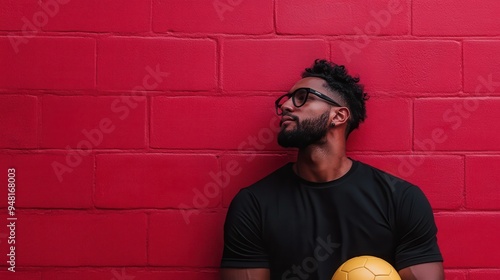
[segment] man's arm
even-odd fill
[[[270,280],[269,264],[267,250],[262,235],[260,208],[257,200],[250,191],[246,189],[242,189],[233,199],[228,209],[226,220],[224,226],[224,246],[220,274],[222,280]]]
[[[220,270],[221,280],[270,280],[270,274],[269,269],[265,268],[252,268],[248,269],[232,268],[224,268]]]
[[[418,187],[405,188],[403,193],[401,193],[398,204],[397,227],[396,233],[397,239],[395,267],[399,270],[399,274],[403,280],[444,280],[444,273],[442,263],[443,259],[437,243],[437,230],[431,206],[424,194]]]
[[[400,270],[399,274],[402,280],[444,280],[444,272],[442,262],[430,262],[432,263],[427,263],[410,266]],[[227,279],[232,279],[231,277]]]

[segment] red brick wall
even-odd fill
[[[500,105],[500,1],[445,0],[323,1],[297,0],[40,0],[3,0],[0,9],[0,173],[5,186],[0,188],[0,279],[115,279],[217,279],[225,211],[235,193],[291,159],[295,152],[283,150],[274,142],[277,124],[272,101],[298,79],[300,72],[316,58],[326,58],[347,66],[351,73],[359,74],[370,95],[367,121],[350,137],[349,154],[421,186],[435,210],[447,275],[450,280],[479,280],[500,278],[500,243],[497,237],[500,230],[500,171],[500,125],[497,118]],[[7,271],[9,249],[7,171],[16,168],[15,233],[16,274]]]

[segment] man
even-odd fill
[[[366,118],[365,101],[368,97],[358,79],[351,77],[343,67],[324,60],[316,60],[313,66],[305,70],[301,78],[289,92],[276,100],[277,114],[281,116],[281,128],[277,140],[282,147],[298,147],[297,161],[284,166],[253,185],[243,189],[235,196],[229,208],[224,229],[224,251],[221,266],[221,276],[223,280],[314,279],[329,280],[337,268],[348,259],[362,255],[373,255],[384,259],[395,267],[403,280],[444,280],[441,254],[437,244],[435,224],[432,211],[427,199],[418,187],[375,168],[347,157],[345,149],[348,136]]]

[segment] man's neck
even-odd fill
[[[294,170],[297,175],[306,180],[313,182],[328,182],[340,178],[348,172],[352,165],[352,161],[346,156],[344,147],[335,147],[323,145],[316,146],[315,144],[298,151],[297,161],[294,165]]]

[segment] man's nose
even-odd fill
[[[294,111],[295,107],[293,103],[292,98],[290,98],[282,104],[281,108],[283,112],[290,112]]]

